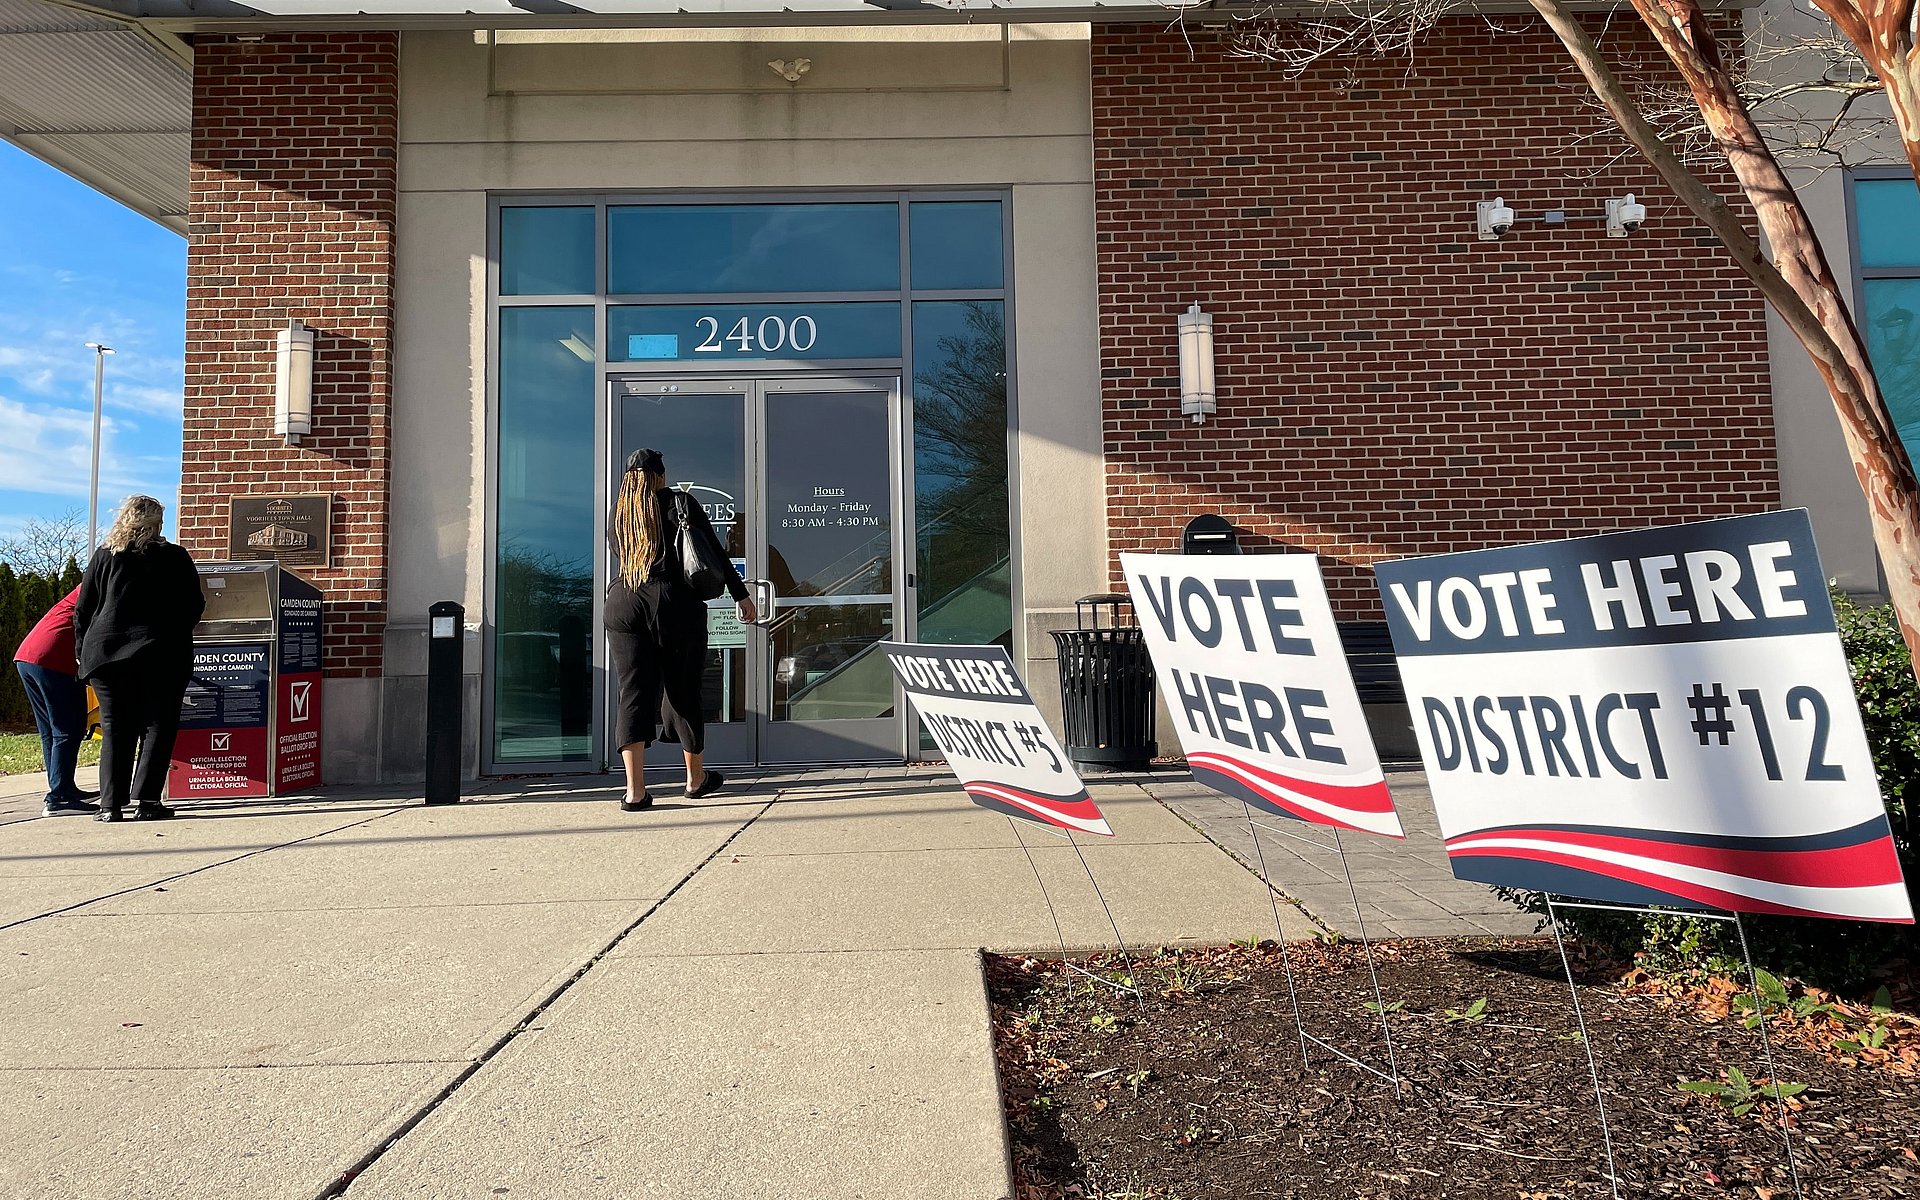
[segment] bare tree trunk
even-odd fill
[[[1916,0],[1814,0],[1838,29],[1852,42],[1882,82],[1908,158],[1916,176],[1920,180],[1920,46],[1915,45],[1920,32],[1916,27]]]
[[[1868,503],[1874,539],[1886,571],[1890,596],[1913,664],[1920,664],[1920,507],[1912,468],[1894,431],[1860,337],[1797,196],[1745,108],[1697,4],[1690,0],[1633,0],[1634,5],[1688,85],[1756,210],[1776,255],[1772,262],[1721,198],[1687,168],[1642,115],[1601,56],[1598,47],[1561,0],[1529,0],[1562,42],[1627,137],[1728,249],[1808,351],[1831,395],[1857,478]]]

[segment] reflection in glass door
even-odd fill
[[[765,381],[760,386],[764,560],[774,599],[768,625],[771,673],[761,756],[767,762],[869,757],[884,747],[898,747],[901,724],[895,718],[893,670],[876,645],[893,637],[897,616],[896,555],[894,389],[891,385],[852,387],[841,381]]]
[[[755,582],[762,624],[752,630],[739,625],[730,599],[716,600],[709,607],[709,656],[705,682],[708,758],[716,764],[881,760],[901,757],[903,723],[897,718],[892,675],[876,644],[893,637],[902,613],[898,507],[899,380],[802,378],[720,381],[631,378],[614,380],[616,472],[632,450],[649,445],[663,452],[670,484],[690,491],[703,506],[744,577]],[[648,762],[663,766],[678,762],[678,747],[656,743]]]

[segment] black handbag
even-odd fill
[[[721,554],[711,537],[703,537],[689,509],[695,502],[688,493],[676,490],[677,520],[677,550],[683,574],[689,588],[696,597],[703,601],[715,599],[726,591],[726,584],[733,572],[732,563]]]

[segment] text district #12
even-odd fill
[[[1379,569],[1382,594],[1418,727],[1434,771],[1573,780],[1665,781],[1673,778],[1677,758],[1726,745],[1737,729],[1753,744],[1747,765],[1769,781],[1843,779],[1846,770],[1829,756],[1833,709],[1821,680],[1798,669],[1804,635],[1832,635],[1833,626],[1810,536],[1793,527],[1793,513],[1384,564]]]

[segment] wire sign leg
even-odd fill
[[[1309,1060],[1308,1040],[1300,1009],[1294,973],[1291,964],[1286,937],[1278,907],[1277,892],[1270,877],[1252,808],[1243,798],[1243,809],[1248,819],[1249,833],[1255,849],[1261,880],[1266,886],[1273,915],[1276,940],[1281,952],[1291,1006],[1300,1043],[1303,1070],[1307,1065]]]
[[[1144,999],[1145,991],[1142,978],[1132,955],[1123,939],[1112,911],[1102,892],[1095,876],[1071,830],[1067,830],[1066,836],[1077,857],[1114,934],[1131,983],[1131,988],[1139,998]]]
[[[1768,1075],[1773,1084],[1780,1120],[1786,1159],[1794,1195],[1799,1200],[1803,1194],[1794,1151],[1786,1099],[1779,1092],[1780,1079],[1774,1057],[1768,1026],[1770,1022],[1765,1000],[1760,991],[1742,919],[1738,912],[1732,912],[1732,920],[1739,937],[1748,974],[1751,993],[1755,999],[1759,1033]]]
[[[1607,1164],[1607,1175],[1614,1200],[1620,1200],[1619,1180],[1607,1112],[1598,1068],[1577,990],[1577,986],[1558,921],[1553,896],[1546,895],[1549,921],[1568,981],[1573,1010],[1582,1045],[1585,1050],[1595,1094]]]
[[[1388,1057],[1390,1077],[1396,1092],[1402,1090],[1402,1082],[1397,1069],[1397,1058],[1392,1037],[1388,1012],[1385,1006],[1370,940],[1366,930],[1362,906],[1338,827],[1333,827],[1333,836],[1348,884],[1356,918],[1356,924],[1369,972]]]

